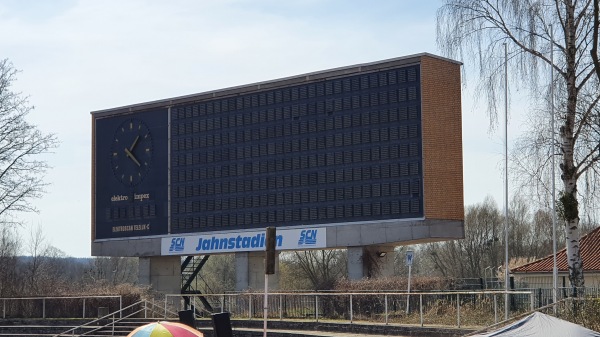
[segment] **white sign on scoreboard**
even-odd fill
[[[202,235],[186,235],[167,237],[161,239],[161,255],[198,255],[233,252],[260,251],[265,251],[265,230],[259,230],[240,233],[235,232],[231,233],[222,233]],[[326,228],[303,228],[301,229],[278,229],[276,233],[276,250],[299,250],[321,248],[326,248]]]

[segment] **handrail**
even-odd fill
[[[289,295],[329,296],[352,295],[408,295],[446,295],[465,294],[469,295],[490,294],[503,294],[507,292],[503,290],[496,290],[492,291],[486,290],[480,291],[457,291],[429,292],[411,291],[410,293],[405,291],[395,292],[385,291],[387,292],[268,292],[269,296],[274,295]],[[264,292],[231,292],[227,293],[203,294],[200,296],[235,296],[264,295]],[[165,298],[170,297],[195,296],[194,294],[164,294]],[[508,291],[509,294],[522,294],[527,295],[531,294],[531,291]]]
[[[121,322],[125,319],[129,318],[141,312],[145,309],[143,308],[140,309],[131,313],[130,314],[115,320],[114,315],[117,312],[113,313],[113,317],[112,323],[107,324],[103,326],[101,326],[95,329],[89,330],[81,334],[80,335],[80,336],[87,335],[94,332],[101,330],[106,327],[110,325],[114,326],[112,327],[114,328],[115,323]]]
[[[163,318],[167,320],[167,317],[172,317],[176,318],[178,317],[178,313],[174,311],[167,307],[163,307],[154,302],[154,301],[150,302],[150,306],[147,304],[149,304],[147,299],[146,302],[145,309],[149,309],[153,312],[163,312]],[[161,310],[157,310],[154,308],[157,308]],[[167,316],[168,313],[171,316]],[[147,317],[147,315],[144,316]]]
[[[119,319],[115,321],[114,317],[116,313],[117,314],[122,314],[124,310],[126,310],[142,303],[146,303],[146,300],[141,300],[128,306],[120,309],[114,312],[93,320],[85,323],[81,325],[70,329],[63,332],[59,334],[53,335],[53,337],[58,337],[67,335],[69,333],[73,333],[77,330],[89,325],[112,317],[112,324],[113,324],[131,316],[140,312],[145,308],[145,306],[140,310]],[[87,332],[79,335],[84,335],[90,332],[96,331],[109,325],[108,324]]]
[[[345,316],[352,324],[360,314],[359,321],[365,319],[365,313],[361,307],[353,304],[359,304],[362,296],[370,297],[375,295],[379,298],[377,303],[379,308],[369,307],[366,314],[371,314],[386,325],[390,324],[391,315],[395,315],[393,323],[397,321],[399,315],[409,319],[414,325],[420,318],[420,326],[424,326],[423,308],[424,304],[423,297],[428,295],[441,296],[443,301],[448,301],[447,306],[456,308],[455,324],[449,323],[445,319],[443,324],[458,326],[464,325],[470,318],[462,314],[461,306],[473,304],[477,300],[493,309],[494,317],[497,309],[496,297],[505,291],[478,291],[426,292],[412,292],[411,297],[413,310],[412,317],[408,317],[408,311],[404,314],[404,299],[396,297],[407,295],[407,292],[391,292],[387,291],[378,293],[368,292],[337,292],[333,293],[311,292],[302,293],[294,292],[274,292],[267,295],[280,298],[272,302],[274,310],[271,314],[278,315],[280,320],[287,318],[306,318],[313,319],[318,322],[322,319],[328,319],[332,317],[323,315],[322,306],[326,297],[335,296],[350,297],[346,298],[334,299],[338,305],[349,307],[349,311],[344,312],[350,316]],[[177,316],[178,305],[182,304],[181,300],[173,300],[173,296],[181,297],[194,295],[173,294],[164,296],[164,302],[160,300],[156,302],[154,300],[145,298],[118,310],[52,336],[57,337],[77,335],[86,336],[100,330],[110,329],[111,324],[114,332],[115,324],[132,317],[158,319],[170,320]],[[263,306],[259,299],[253,304],[253,297],[265,295],[261,292],[246,292],[244,293],[206,294],[202,296],[212,296],[214,300],[220,301],[222,310],[228,311],[238,318],[248,317],[251,321],[255,315],[254,307]],[[509,293],[527,295],[528,299],[521,296],[514,296],[526,300],[518,303],[513,320],[524,316],[531,312],[545,309],[573,299],[566,299],[534,309],[533,293],[525,291],[509,291]],[[297,308],[288,305],[284,297],[288,295],[293,296],[308,296],[307,300],[301,299],[300,305],[310,309],[308,313],[302,311],[294,312]],[[434,297],[434,301],[428,300],[425,306],[438,303]],[[488,297],[483,299],[470,295],[485,295]],[[500,324],[507,321],[499,322],[496,316],[492,322]],[[427,324],[440,324],[431,322],[426,316]],[[530,310],[523,305],[531,305]],[[107,320],[97,325],[93,325],[103,320]],[[291,299],[290,303],[294,304],[295,299]],[[148,312],[151,312],[152,317],[148,317]],[[392,296],[397,299],[389,301]],[[282,308],[282,297],[285,304]],[[287,313],[281,312],[283,307]],[[294,316],[299,312],[301,316]],[[231,296],[232,302],[227,298]],[[527,311],[524,315],[522,309]],[[468,319],[463,321],[463,316]],[[288,311],[292,313],[288,317]],[[105,296],[109,297],[119,297],[117,296]],[[238,301],[241,297],[243,301]],[[396,300],[396,304],[391,303]],[[160,307],[164,303],[164,308]],[[370,313],[369,310],[375,310]]]
[[[368,315],[374,315],[389,325],[391,316],[409,321],[419,319],[421,327],[425,325],[424,306],[430,307],[439,303],[436,299],[442,297],[446,298],[448,310],[455,310],[455,320],[453,325],[459,328],[472,318],[462,319],[466,315],[461,312],[461,306],[475,303],[473,296],[486,296],[482,303],[490,307],[494,322],[498,322],[498,310],[501,305],[514,305],[505,303],[499,304],[496,299],[507,292],[517,298],[523,298],[527,301],[518,305],[522,308],[524,304],[529,306],[529,310],[534,310],[534,299],[533,292],[527,291],[481,290],[483,291],[443,291],[410,292],[405,291],[395,292],[388,291],[380,292],[314,292],[270,292],[266,298],[273,299],[279,297],[278,303],[272,302],[271,314],[278,315],[280,320],[285,316],[289,318],[306,318],[310,317],[317,322],[321,319],[327,319],[320,310],[332,307],[319,305],[320,299],[333,298],[336,302],[337,307],[346,307],[345,312],[330,310],[335,320],[344,319],[349,319],[349,324],[353,323],[357,316],[363,317],[365,308],[372,307],[366,310]],[[262,298],[265,294],[261,292],[244,292],[240,293],[202,294],[206,298],[221,302],[221,311],[227,311],[238,318],[245,317],[252,320],[256,315],[256,307],[264,306]],[[165,307],[169,304],[174,305],[184,294],[165,294]],[[365,305],[353,306],[353,302],[372,297],[378,297],[373,301],[380,301]],[[423,301],[427,297],[432,297],[434,301],[429,300]],[[260,296],[255,303],[252,299]],[[194,295],[185,294],[193,298]],[[399,305],[398,300],[404,303]],[[298,301],[293,298],[300,297]],[[397,307],[407,308],[401,310]],[[288,297],[285,301],[282,297]],[[450,317],[446,315],[444,319]]]
[[[84,295],[80,296],[51,296],[29,297],[1,297],[0,300],[26,300],[47,299],[75,299],[98,298],[119,298],[122,296],[120,295]]]
[[[6,297],[0,298],[0,302],[2,303],[2,311],[1,318],[6,318],[6,311],[7,307],[6,306],[7,302],[11,303],[21,301],[42,301],[42,318],[46,318],[46,301],[51,300],[68,300],[79,299],[83,300],[82,310],[83,314],[83,318],[85,318],[85,308],[87,299],[119,299],[119,307],[123,306],[122,305],[122,295],[83,295],[81,296],[52,296],[44,297],[40,296],[32,297]]]

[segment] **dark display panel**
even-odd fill
[[[419,65],[415,65],[367,74],[350,76],[174,107],[171,112],[171,233],[177,233],[284,226],[340,223],[392,219],[423,218],[421,108]]]
[[[151,111],[147,111],[95,119],[96,140],[95,145],[95,197],[96,201],[95,214],[95,239],[105,239],[168,234],[167,196],[168,186],[167,160],[168,156],[168,109],[158,109]]]

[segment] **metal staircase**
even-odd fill
[[[210,255],[204,255],[202,256],[187,256],[182,262],[181,269],[182,281],[181,294],[202,295],[202,292],[198,289],[196,280],[201,269],[207,261]],[[215,310],[204,296],[198,296],[203,305],[205,310],[212,313]],[[190,307],[190,296],[183,296],[186,307]],[[197,311],[196,314],[200,314]]]

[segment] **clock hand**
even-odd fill
[[[136,163],[139,166],[141,166],[140,162],[138,161],[129,149],[125,148],[124,150],[127,156],[133,160],[135,164]]]
[[[135,147],[139,139],[139,135],[137,135],[129,149],[129,151],[133,151],[134,147]]]

